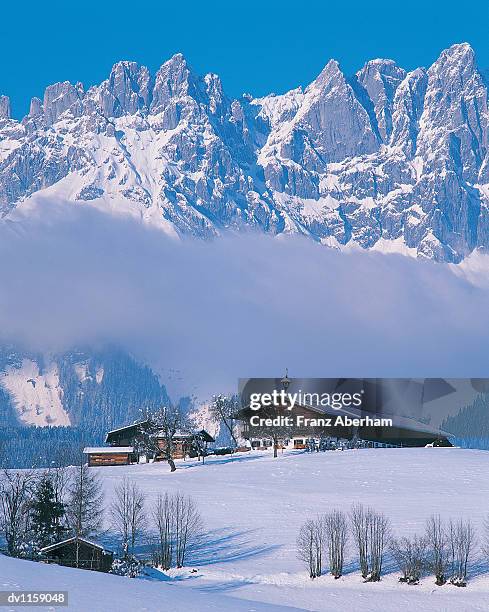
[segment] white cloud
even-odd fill
[[[223,388],[234,388],[237,377],[276,376],[288,366],[292,376],[419,376],[468,377],[487,376],[487,347],[489,343],[489,288],[471,282],[489,268],[481,258],[476,267],[460,268],[378,253],[339,253],[301,238],[273,238],[249,234],[227,237],[211,242],[185,240],[178,242],[131,219],[110,217],[91,208],[54,205],[44,202],[28,216],[0,224],[0,328],[5,341],[21,342],[37,350],[60,350],[83,344],[116,342],[157,367],[173,392],[210,392]]]

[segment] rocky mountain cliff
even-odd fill
[[[301,232],[330,247],[374,249],[403,252],[440,261],[459,262],[475,249],[489,246],[489,134],[488,85],[469,44],[457,44],[444,51],[431,67],[407,72],[390,60],[371,60],[355,76],[347,77],[333,59],[308,87],[257,99],[247,95],[235,101],[227,97],[216,74],[196,75],[180,53],[162,65],[155,75],[133,62],[118,62],[105,82],[86,90],[82,84],[58,83],[47,87],[43,100],[33,98],[28,115],[19,122],[10,118],[9,98],[0,96],[0,214],[4,217],[39,194],[62,200],[94,205],[111,212],[136,215],[174,235],[215,236],[228,229],[254,228],[272,234]]]

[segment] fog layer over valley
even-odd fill
[[[237,377],[279,375],[287,365],[294,376],[416,376],[473,377],[486,375],[484,356],[489,334],[489,291],[485,276],[487,257],[473,254],[462,266],[426,262],[399,255],[362,252],[342,253],[297,237],[269,237],[254,234],[230,235],[211,241],[176,239],[131,218],[109,215],[92,208],[66,206],[41,200],[38,206],[0,225],[0,323],[2,342],[45,353],[115,343],[160,373],[171,394],[196,393],[204,395],[225,389],[234,390]]]

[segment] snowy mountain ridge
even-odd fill
[[[256,99],[248,95],[234,100],[227,97],[217,74],[196,75],[180,53],[170,58],[153,76],[147,68],[126,60],[115,64],[107,80],[86,90],[81,83],[59,82],[46,88],[43,100],[32,98],[29,114],[20,121],[11,120],[9,98],[0,96],[0,214],[5,218],[40,195],[69,202],[94,205],[106,211],[133,215],[175,236],[215,237],[227,229],[239,230],[250,227],[270,234],[301,233],[332,247],[396,251],[440,261],[459,262],[476,249],[489,246],[489,140],[488,83],[477,67],[473,49],[465,43],[451,46],[429,67],[407,72],[391,60],[371,60],[351,78],[344,75],[338,63],[331,59],[310,86]]]

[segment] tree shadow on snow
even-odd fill
[[[233,591],[246,585],[253,584],[253,582],[244,578],[236,579],[221,582],[217,582],[210,584],[203,585],[199,586],[199,590],[205,592],[216,592],[223,593]]]
[[[239,560],[266,555],[280,548],[280,545],[262,545],[253,537],[257,530],[240,531],[232,531],[225,529],[217,529],[205,533],[193,547],[190,554],[188,563],[199,566],[216,564]]]
[[[468,579],[474,578],[483,575],[487,575],[489,572],[489,561],[482,559],[478,559],[477,561],[470,565],[468,573]]]
[[[394,573],[400,573],[399,569],[393,558],[387,554],[384,558],[382,568],[382,575],[388,575]],[[358,573],[360,572],[360,565],[358,559],[353,558],[346,562],[345,563],[343,569],[343,575]]]
[[[221,465],[230,463],[255,461],[260,459],[264,456],[259,454],[253,455],[246,455],[227,455],[217,458],[213,457],[206,460],[204,464],[196,460],[179,462],[177,468],[178,470],[182,470],[199,467],[210,467],[214,465]]]

